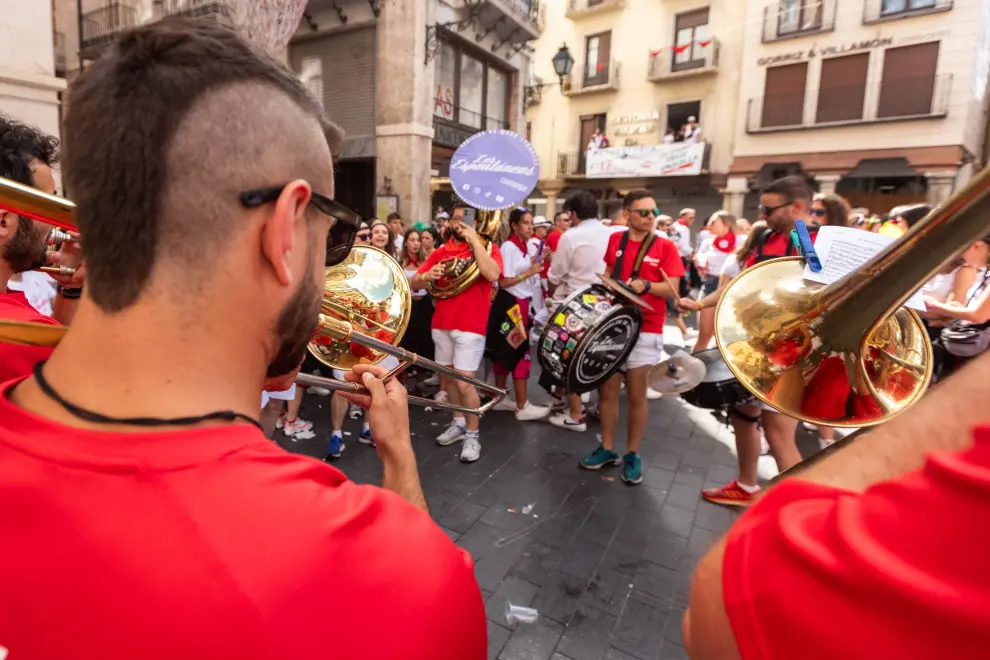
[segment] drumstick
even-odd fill
[[[664,269],[660,268],[660,272],[665,282],[670,288],[674,295],[679,297],[678,288],[674,286],[673,282],[670,279],[665,272]]]

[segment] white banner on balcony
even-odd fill
[[[646,146],[624,147],[615,147],[588,151],[586,159],[586,177],[593,178],[652,177],[697,175],[701,173],[705,149],[705,143],[676,143]]]

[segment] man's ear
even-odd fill
[[[0,211],[0,239],[4,239],[13,234],[16,230],[16,222],[14,214],[8,211]]]
[[[305,180],[295,180],[287,185],[272,206],[270,214],[265,218],[262,234],[262,251],[265,258],[271,265],[279,282],[287,287],[293,283],[292,267],[289,258],[294,246],[297,223],[306,222],[305,213],[311,197],[311,188]]]

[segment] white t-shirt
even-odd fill
[[[46,316],[51,316],[53,312],[53,300],[57,290],[57,285],[54,279],[44,272],[32,271],[25,271],[15,275],[8,280],[7,286],[8,290],[21,291],[31,306],[40,313]]]
[[[681,257],[685,258],[689,257],[694,253],[694,249],[691,243],[691,229],[677,221],[671,224],[669,235],[671,239],[677,246]]]
[[[723,265],[730,256],[735,257],[734,253],[727,253],[719,251],[714,245],[715,237],[709,231],[709,236],[703,244],[701,244],[697,252],[697,261],[700,268],[704,268],[709,276],[718,276],[722,271]],[[736,235],[737,245],[741,245],[747,237]]]
[[[395,237],[394,241],[394,245],[396,254],[403,254],[401,252],[404,242],[404,235],[400,234]]]
[[[504,278],[515,278],[532,266],[532,259],[528,254],[524,254],[517,245],[510,240],[503,243],[500,247],[503,264],[502,272]],[[540,295],[541,290],[538,273],[517,284],[504,289],[519,299],[533,298]]]
[[[718,273],[719,276],[724,276],[731,279],[737,276],[741,273],[741,269],[738,258],[737,253],[732,253],[725,259],[719,272]]]
[[[403,271],[409,280],[416,274],[417,270],[416,268],[409,269],[403,268]],[[422,296],[427,294],[427,290],[425,288],[420,290],[411,292],[411,295],[416,296]]]
[[[599,219],[587,219],[563,233],[554,254],[548,274],[548,281],[557,287],[554,291],[554,300],[561,301],[574,292],[600,282],[598,275],[605,271],[604,258],[613,229],[605,225]]]
[[[689,125],[685,127],[684,142],[691,143],[701,142],[702,131],[700,125],[695,125],[693,128]]]

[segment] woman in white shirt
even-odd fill
[[[500,246],[503,263],[503,276],[498,282],[499,288],[516,297],[527,344],[533,300],[543,295],[540,279],[543,257],[542,253],[532,259],[527,244],[533,233],[533,216],[526,208],[514,208],[509,215],[510,238]],[[549,412],[548,408],[534,405],[529,402],[527,386],[531,364],[531,354],[529,348],[511,373],[513,381],[514,400],[507,398],[495,406],[496,410],[514,411],[517,419],[523,421],[544,418]],[[493,366],[496,387],[505,389],[510,372],[496,361]]]
[[[703,290],[703,296],[709,295],[718,288],[722,268],[728,258],[735,253],[745,240],[746,236],[738,233],[735,216],[725,211],[718,211],[711,216],[706,227],[711,234],[698,249],[695,256],[697,266],[705,275]]]

